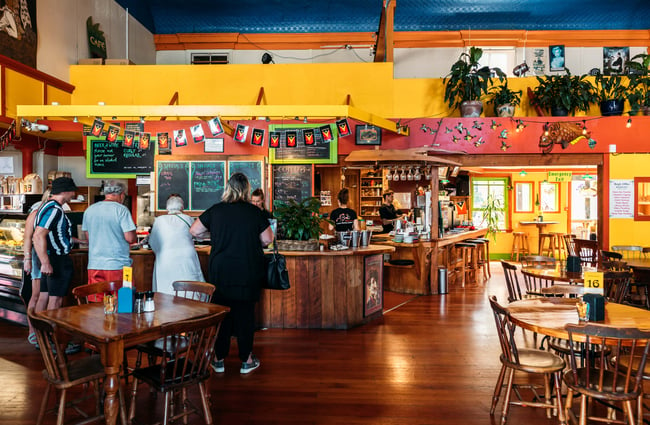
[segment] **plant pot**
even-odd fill
[[[510,104],[502,104],[504,105],[500,105],[496,108],[497,116],[500,117],[512,117],[514,116],[515,106],[514,106]]]
[[[461,117],[470,117],[474,118],[476,117],[480,117],[483,107],[482,101],[465,101],[461,103],[460,108]]]
[[[555,106],[557,107],[552,107],[550,110],[552,116],[568,116],[568,110],[563,107],[559,106]]]
[[[284,251],[317,251],[319,248],[319,243],[317,239],[311,239],[306,241],[290,240],[276,240],[277,245],[279,250]]]
[[[641,109],[643,115],[646,116],[650,116],[650,106],[642,106]]]
[[[600,105],[601,116],[619,116],[623,114],[624,108],[624,99],[610,99],[601,102]]]

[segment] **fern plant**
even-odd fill
[[[499,230],[499,226],[503,213],[502,211],[503,205],[500,199],[490,193],[487,198],[483,210],[482,220],[487,229],[487,235],[492,237],[495,242],[496,240],[496,235]]]
[[[321,205],[319,198],[311,197],[298,202],[292,199],[287,202],[276,200],[274,204],[273,216],[278,220],[278,239],[293,240],[297,240],[301,241],[318,238],[320,231],[320,223],[326,220],[318,213]]]

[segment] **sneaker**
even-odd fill
[[[225,369],[224,360],[218,360],[214,359],[212,362],[211,366],[215,373],[224,373],[225,371]]]
[[[247,374],[258,368],[260,365],[260,361],[253,355],[251,355],[252,361],[251,363],[246,362],[242,362],[242,365],[240,371],[241,374]]]
[[[65,353],[66,355],[70,355],[78,353],[82,351],[82,347],[81,344],[76,343],[72,342],[69,342],[66,347],[65,349]]]

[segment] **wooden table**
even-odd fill
[[[567,272],[563,262],[557,262],[554,267],[522,267],[521,270],[522,274],[528,274],[534,277],[547,280],[574,283],[584,283],[584,276],[583,272]]]
[[[105,316],[102,303],[79,305],[41,312],[41,316],[73,336],[79,337],[99,348],[106,375],[104,385],[105,393],[104,408],[106,423],[112,425],[116,423],[119,405],[116,394],[120,384],[119,377],[124,348],[155,340],[162,337],[161,328],[163,324],[215,315],[225,316],[229,309],[223,306],[195,301],[162,293],[155,293],[154,299],[156,307],[155,312],[138,314],[124,313],[117,313]]]
[[[584,295],[585,291],[585,287],[582,285],[561,283],[557,283],[552,285],[548,287],[542,288],[538,291],[543,295],[548,296],[556,296],[579,295]]]
[[[561,222],[555,221],[520,221],[519,223],[522,225],[536,225],[538,230],[538,255],[541,251],[541,235],[543,232],[545,226],[551,224],[558,224]]]
[[[569,298],[544,298],[526,299],[510,303],[507,307],[515,324],[525,329],[552,337],[568,339],[568,333],[565,328],[565,324],[579,324],[578,315],[575,304],[578,300]],[[641,329],[650,329],[650,311],[622,304],[605,302],[605,320],[596,323],[617,327],[635,327]]]

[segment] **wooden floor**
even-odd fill
[[[386,311],[383,318],[367,325],[347,331],[287,330],[275,329],[261,330],[256,334],[255,352],[261,361],[261,367],[249,375],[241,376],[235,350],[226,361],[226,373],[212,376],[209,382],[215,424],[438,424],[498,424],[498,415],[491,419],[489,411],[493,389],[500,368],[498,343],[494,322],[487,299],[488,294],[498,294],[500,301],[505,299],[505,284],[498,263],[493,263],[491,280],[482,287],[451,288],[448,295],[416,296],[386,293]],[[39,352],[26,342],[27,329],[3,321],[0,325],[0,424],[25,425],[34,423],[44,387],[41,375],[42,361]],[[513,406],[508,423],[533,425],[558,423],[556,419],[547,419],[543,410]],[[139,394],[136,419],[148,423],[150,415],[160,418],[162,397],[152,398],[146,389]],[[189,424],[203,423],[195,415]],[[45,423],[56,423],[53,414]],[[74,412],[68,411],[68,419],[74,418]]]

